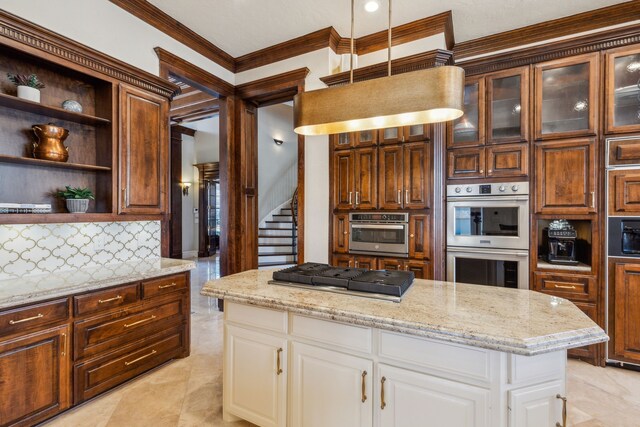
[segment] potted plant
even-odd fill
[[[65,199],[67,210],[71,213],[86,213],[89,205],[89,200],[95,200],[94,194],[87,188],[78,188],[80,187],[73,188],[69,186],[65,186],[65,190],[56,192],[58,197]]]
[[[8,73],[7,76],[9,80],[17,86],[17,97],[35,102],[40,102],[40,90],[46,87],[41,81],[40,82],[35,74],[25,75]]]

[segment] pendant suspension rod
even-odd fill
[[[392,38],[392,28],[391,24],[392,20],[392,0],[389,0],[388,17],[388,76],[391,76],[391,58]]]
[[[350,81],[351,85],[353,82],[353,78],[354,72],[353,68],[354,50],[354,16],[355,4],[355,0],[351,0],[351,29],[350,52]]]

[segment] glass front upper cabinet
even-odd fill
[[[606,129],[607,133],[632,132],[640,131],[640,47],[636,46],[609,50],[606,55],[607,61],[607,96]]]
[[[535,66],[535,80],[536,84],[535,95],[536,108],[535,115],[535,139],[546,139],[587,135],[592,135],[596,133],[597,119],[597,111],[598,53],[594,53],[540,64]]]
[[[453,122],[453,138],[448,148],[484,145],[485,141],[484,128],[485,82],[483,77],[467,78],[464,93],[464,115]]]
[[[491,74],[486,76],[487,94],[488,99],[487,106],[488,110],[487,119],[487,143],[496,143],[523,142],[528,141],[528,104],[529,70],[528,66],[512,70],[508,70]]]

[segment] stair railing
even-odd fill
[[[297,252],[297,236],[298,212],[298,188],[296,188],[291,199],[290,205],[291,209],[292,217],[292,247],[294,255],[294,261],[297,265],[298,259]]]

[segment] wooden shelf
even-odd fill
[[[537,270],[556,270],[572,272],[581,273],[590,273],[592,269],[589,265],[580,262],[576,265],[552,264],[546,261],[539,259],[537,263]]]
[[[28,112],[77,123],[97,126],[98,125],[107,125],[111,123],[111,120],[80,113],[69,111],[59,107],[49,106],[19,98],[15,96],[0,93],[0,106],[2,106],[18,110]]]
[[[74,213],[51,213],[49,214],[0,214],[0,224],[31,224],[54,223],[67,223],[90,222],[115,222],[138,221],[159,221],[163,219],[163,215],[136,215],[108,213],[86,213],[82,214]]]
[[[103,166],[80,164],[74,163],[60,162],[40,159],[25,157],[12,156],[4,155],[0,155],[0,162],[5,163],[9,163],[28,164],[40,166],[60,168],[81,170],[94,171],[111,171],[112,168]]]

